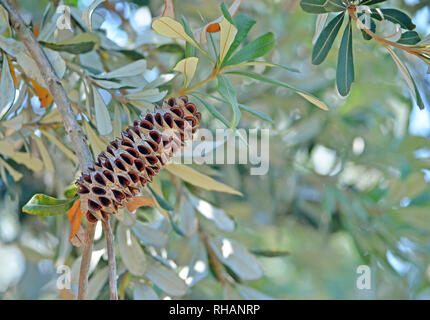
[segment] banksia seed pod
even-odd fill
[[[87,173],[83,173],[76,183],[81,200],[81,210],[90,222],[95,222],[99,219],[107,219],[111,213],[115,213],[148,182],[152,182],[152,177],[157,174],[161,167],[165,165],[173,154],[184,145],[186,141],[191,139],[197,128],[201,119],[201,115],[193,103],[188,102],[188,97],[184,96],[177,98],[173,98],[163,102],[162,107],[156,106],[154,112],[139,116],[141,121],[135,120],[133,124],[121,133],[121,137],[117,138],[108,145],[105,151],[98,155],[93,167],[89,168]]]

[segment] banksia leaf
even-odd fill
[[[135,120],[133,124],[121,133],[121,137],[114,140],[107,146],[106,150],[99,154],[93,167],[89,168],[87,173],[83,173],[76,183],[81,200],[81,208],[82,212],[90,222],[95,222],[99,219],[108,219],[109,215],[116,212],[127,204],[147,182],[152,182],[152,178],[169,160],[175,152],[185,145],[186,141],[191,139],[199,124],[201,117],[194,104],[189,102],[188,97],[184,96],[179,98],[174,98],[164,101],[162,107],[156,106],[155,111],[140,116],[141,120]]]

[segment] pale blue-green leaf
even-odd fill
[[[102,73],[94,76],[94,77],[104,79],[110,79],[119,78],[130,77],[139,75],[143,75],[146,70],[146,60],[142,59],[133,62],[117,69],[106,73]]]
[[[159,297],[151,286],[145,283],[135,283],[134,285],[133,292],[133,296],[134,300],[159,300]]]
[[[261,278],[263,275],[263,271],[257,259],[245,248],[240,244],[232,240],[218,236],[209,238],[209,244],[214,251],[215,255],[244,281],[249,280],[255,280]]]
[[[127,268],[133,275],[138,276],[142,276],[147,270],[147,260],[144,252],[135,238],[131,233],[130,229],[126,227],[122,224],[118,224],[116,236],[120,255],[123,262]]]
[[[146,245],[158,247],[164,247],[167,243],[168,239],[168,235],[165,233],[160,231],[153,228],[149,225],[138,220],[131,228],[136,237]]]
[[[102,289],[108,278],[109,271],[109,267],[104,267],[104,268],[95,273],[95,275],[90,279],[88,283],[88,287],[86,295],[86,299],[91,300],[95,300],[99,295]]]
[[[95,111],[96,121],[98,132],[102,135],[109,135],[112,131],[112,126],[110,118],[109,112],[105,103],[102,96],[101,95],[96,87],[93,87],[94,97],[94,105]]]
[[[224,210],[216,207],[211,204],[192,195],[190,195],[190,199],[197,210],[206,218],[212,221],[220,230],[225,231],[232,232],[235,228],[235,224],[233,220],[226,214]]]
[[[239,284],[237,284],[236,287],[240,295],[246,300],[274,300],[274,298],[263,293],[257,290],[247,286]]]
[[[15,97],[15,88],[13,79],[10,70],[7,55],[3,53],[3,59],[1,76],[0,81],[0,115],[6,114],[12,105],[14,101]]]
[[[172,270],[163,265],[152,258],[149,257],[146,271],[144,277],[152,282],[159,288],[163,291],[170,295],[175,296],[181,296],[185,294],[188,288],[184,281]]]
[[[82,19],[85,24],[90,32],[92,32],[92,16],[95,10],[99,5],[105,1],[106,0],[95,0],[83,11],[82,15]]]
[[[232,118],[230,122],[230,128],[236,128],[239,123],[241,116],[241,112],[237,100],[236,94],[229,80],[225,76],[219,74],[217,75],[218,83],[217,92],[228,102],[231,107],[232,111]]]

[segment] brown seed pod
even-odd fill
[[[133,124],[121,133],[121,137],[112,141],[102,153],[98,155],[93,167],[89,168],[88,173],[83,173],[76,183],[81,200],[81,209],[90,222],[95,222],[99,219],[107,219],[111,213],[115,213],[148,182],[152,182],[152,177],[157,174],[161,167],[165,165],[173,154],[183,146],[187,140],[191,139],[197,128],[201,119],[201,115],[193,103],[188,102],[188,97],[184,96],[177,98],[173,98],[163,102],[162,107],[156,106],[154,112],[139,116],[141,121],[135,120]]]

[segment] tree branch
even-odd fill
[[[88,275],[91,258],[92,254],[92,250],[94,239],[95,228],[96,224],[94,223],[88,223],[87,228],[87,235],[82,257],[80,269],[79,283],[78,292],[78,300],[84,300],[86,294],[88,282]]]
[[[63,87],[60,80],[57,76],[46,55],[33,34],[25,24],[19,13],[10,0],[2,0],[2,2],[9,13],[9,17],[11,25],[26,47],[36,63],[52,97],[58,108],[66,131],[71,141],[80,163],[81,170],[85,172],[92,166],[93,162],[90,151],[86,143],[81,129],[71,108],[66,92]],[[87,232],[87,240],[84,248],[81,265],[80,273],[78,299],[84,299],[88,281],[88,271],[94,237],[94,232],[95,224],[88,223]]]
[[[117,282],[116,280],[117,274],[116,270],[115,253],[114,249],[113,236],[111,228],[109,219],[107,218],[106,220],[102,220],[102,223],[106,239],[108,254],[109,279],[110,296],[111,300],[118,300]]]

